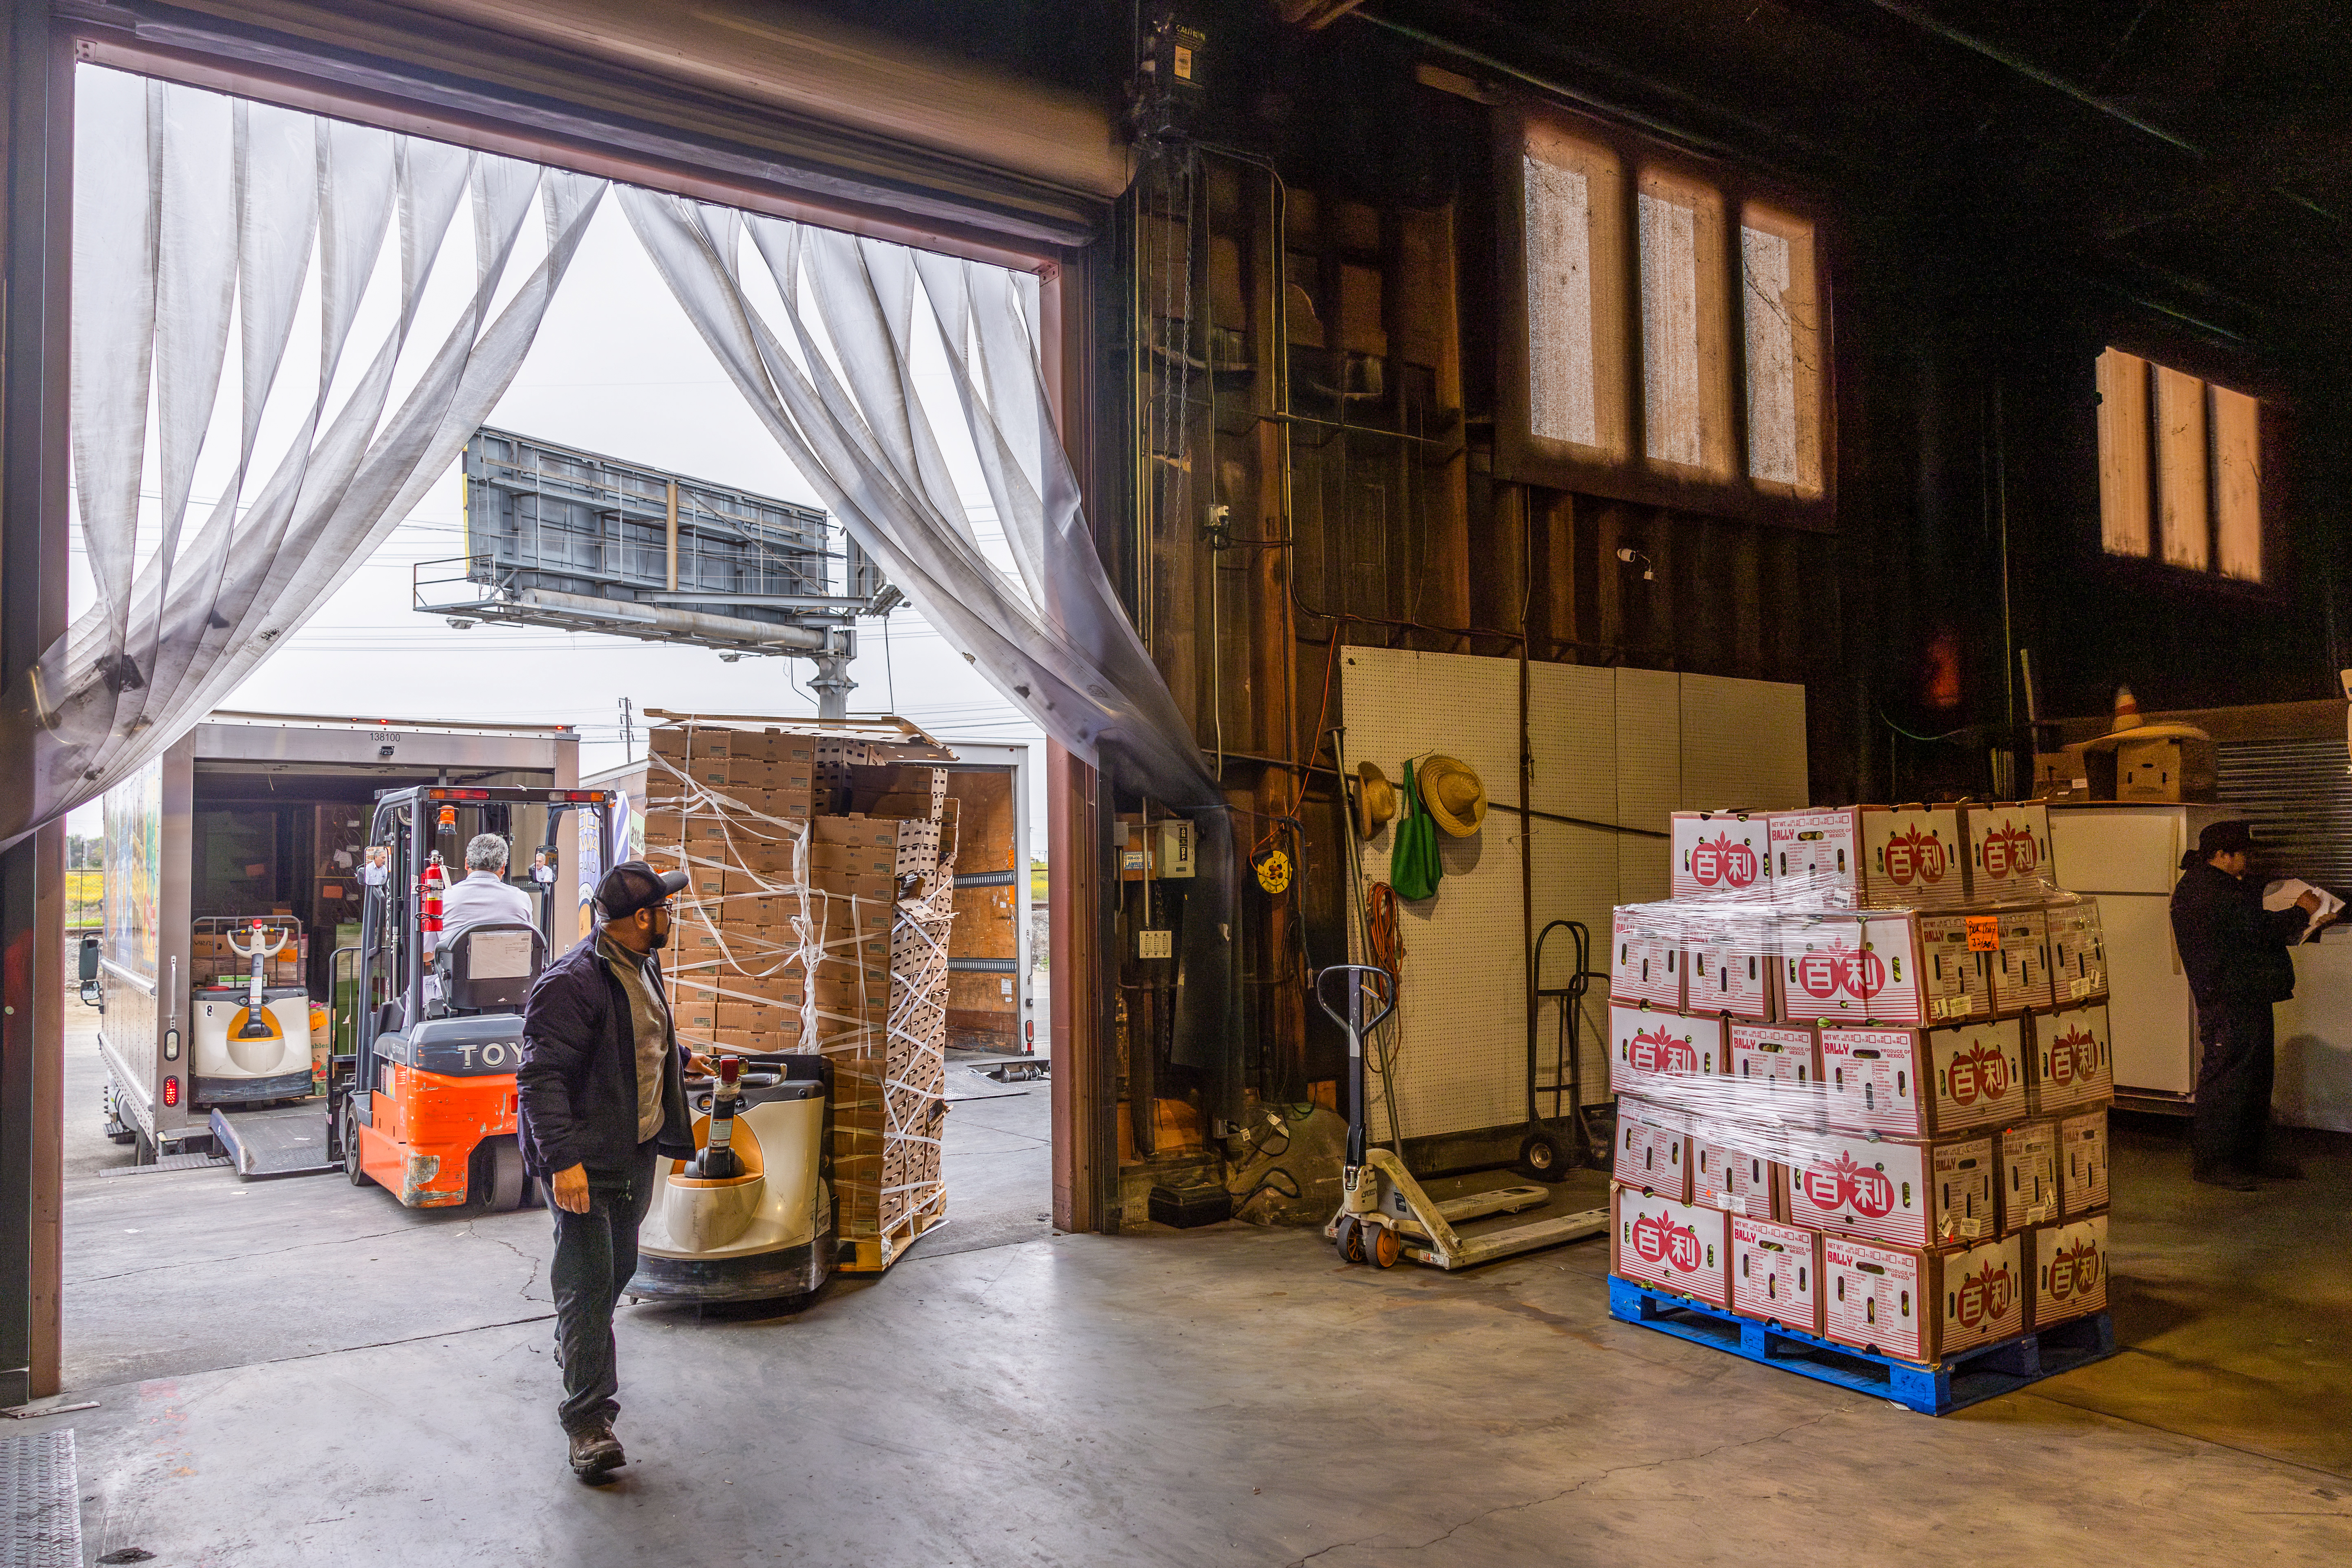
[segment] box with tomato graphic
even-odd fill
[[[2108,994],[2108,976],[2098,905],[2094,898],[2054,900],[2044,910],[2050,942],[2051,970],[2054,1005],[2071,1005],[2105,999]]]
[[[1993,999],[1997,1012],[2010,1014],[2048,1009],[2055,1005],[2053,987],[2049,931],[2044,914],[2040,908],[2003,910],[1997,911],[1997,947],[1993,967]]]
[[[1645,1086],[1668,1078],[1688,1077],[1715,1078],[1723,1074],[1725,1024],[1721,1018],[1692,1017],[1672,1012],[1613,1003],[1611,1008],[1610,1076],[1612,1087],[1622,1092],[1640,1093]]]
[[[2058,1152],[2058,1125],[2051,1121],[2029,1121],[2003,1129],[1996,1137],[1996,1177],[2000,1228],[2002,1234],[2015,1234],[2061,1218],[2063,1199]]]
[[[1822,1269],[1824,1338],[1895,1359],[1930,1364],[1965,1351],[2021,1337],[2027,1322],[2024,1237],[1999,1237],[1965,1248],[1927,1249],[1894,1247],[1835,1237],[1823,1237]]]
[[[1729,1230],[1731,1216],[1719,1210],[1705,1209],[1620,1186],[1612,1190],[1611,1273],[1630,1280],[1731,1310],[1729,1285]]]
[[[1863,892],[1862,807],[1774,812],[1767,817],[1773,896],[1781,901],[1809,900],[1844,891],[1859,899]]]
[[[1766,816],[1732,812],[1676,812],[1671,817],[1672,852],[1671,896],[1675,899],[1765,894],[1769,889],[1771,866]]]
[[[1891,1027],[1917,1027],[1928,1024],[1922,979],[1921,917],[1908,913],[1809,913],[1784,917],[1780,927],[1780,1017],[1790,1020],[1869,1022]]]
[[[2000,1019],[1927,1031],[1827,1026],[1821,1031],[1827,1124],[1838,1129],[1885,1131],[1907,1136],[1946,1135],[1997,1124],[2023,1116],[2027,1106],[2021,1023],[2016,1019]]]
[[[2053,868],[2048,809],[2045,804],[2031,802],[1975,805],[1963,807],[1962,826],[1969,864],[1969,895],[1971,901],[1983,904],[2039,898],[2044,894]]]
[[[1922,914],[1919,920],[1923,966],[1922,981],[1930,1022],[1955,1023],[1993,1016],[1995,1010],[1992,979],[1998,928],[1992,918],[1957,912]]]
[[[2033,1016],[2030,1023],[2034,1041],[2029,1062],[2029,1093],[2032,1115],[2050,1116],[2105,1104],[2113,1096],[2114,1086],[2108,1008],[2103,1003]]]
[[[1678,929],[1670,926],[1658,905],[1623,905],[1613,910],[1610,973],[1612,999],[1618,1002],[1644,1003],[1669,1011],[1681,1011],[1684,998],[1683,970],[1684,954]]]
[[[2060,1213],[2070,1221],[2106,1207],[2109,1201],[2107,1113],[2104,1109],[2063,1119],[2058,1125]]]
[[[1689,1113],[1621,1092],[1617,1104],[1616,1136],[1611,1168],[1612,1180],[1623,1185],[1688,1204],[1692,1197]]]
[[[1861,831],[1864,905],[1873,908],[1945,909],[1967,902],[1968,859],[1963,847],[1960,810],[1955,806],[1862,806]]]
[[[1791,1223],[1906,1247],[1920,1247],[1983,1239],[1996,1233],[1991,1137],[1922,1140],[1823,1133],[1791,1138],[1788,1216]]]
[[[2032,1280],[2028,1310],[2032,1326],[2037,1330],[2107,1310],[2107,1216],[2103,1214],[2028,1231],[2022,1239]]]
[[[1730,1226],[1732,1311],[1818,1338],[1822,1335],[1820,1261],[1822,1239],[1817,1232],[1772,1221],[1734,1215]]]

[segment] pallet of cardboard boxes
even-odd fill
[[[799,727],[656,712],[665,721],[650,731],[645,858],[658,868],[688,872],[670,951],[670,984],[681,1037],[706,1050],[819,1053],[832,1064],[826,1158],[844,1271],[880,1271],[947,1214],[940,1161],[955,824],[945,799],[947,751],[910,726]]]
[[[1665,1328],[1678,1307],[1760,1330],[1718,1342],[1781,1343],[1770,1359],[1818,1376],[1822,1350],[1904,1368],[1943,1368],[2089,1317],[2106,1348],[2106,1110],[2113,1087],[2105,957],[2094,903],[2052,888],[2046,810],[2032,804],[1676,815],[1671,900],[1619,908],[1612,921],[1611,1069],[1620,1103],[1612,1185],[1612,1270],[1620,1316]],[[1702,974],[1752,964],[1769,986],[1697,983]],[[1918,1407],[1950,1408],[1948,1390]]]

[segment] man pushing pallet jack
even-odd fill
[[[1455,1224],[1538,1207],[1550,1197],[1544,1186],[1525,1184],[1441,1202],[1430,1197],[1393,1151],[1368,1145],[1363,1038],[1393,1011],[1395,981],[1385,968],[1343,963],[1325,968],[1316,974],[1316,1000],[1346,1032],[1349,1047],[1349,1126],[1340,1207],[1324,1231],[1346,1259],[1388,1268],[1403,1258],[1453,1271],[1606,1232],[1610,1215],[1606,1208],[1553,1216],[1466,1237],[1455,1232]],[[1325,984],[1337,975],[1345,983],[1345,1012],[1334,1005]],[[1368,1018],[1368,1002],[1379,1006]]]

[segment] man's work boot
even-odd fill
[[[576,1476],[584,1482],[594,1484],[603,1481],[611,1471],[624,1466],[626,1462],[623,1448],[607,1425],[599,1425],[571,1435],[569,1441],[569,1462]]]
[[[2299,1163],[2281,1155],[2273,1155],[2266,1158],[2258,1168],[2259,1176],[2274,1181],[2296,1181],[2305,1179],[2305,1172]]]
[[[2193,1179],[2200,1184],[2214,1185],[2239,1192],[2250,1192],[2257,1190],[2259,1184],[2254,1176],[2242,1170],[2227,1166],[2216,1166],[2193,1172]]]

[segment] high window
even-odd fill
[[[2096,360],[2101,512],[2104,547],[2110,554],[2158,559],[2168,565],[2257,583],[2263,580],[2258,399],[2112,347]]]
[[[1517,190],[1524,327],[1505,348],[1503,462],[1512,477],[1613,496],[1734,511],[1774,507],[1825,510],[1829,419],[1821,266],[1813,220],[1717,170],[1700,172],[1644,142],[1563,115],[1532,112],[1517,126]]]

